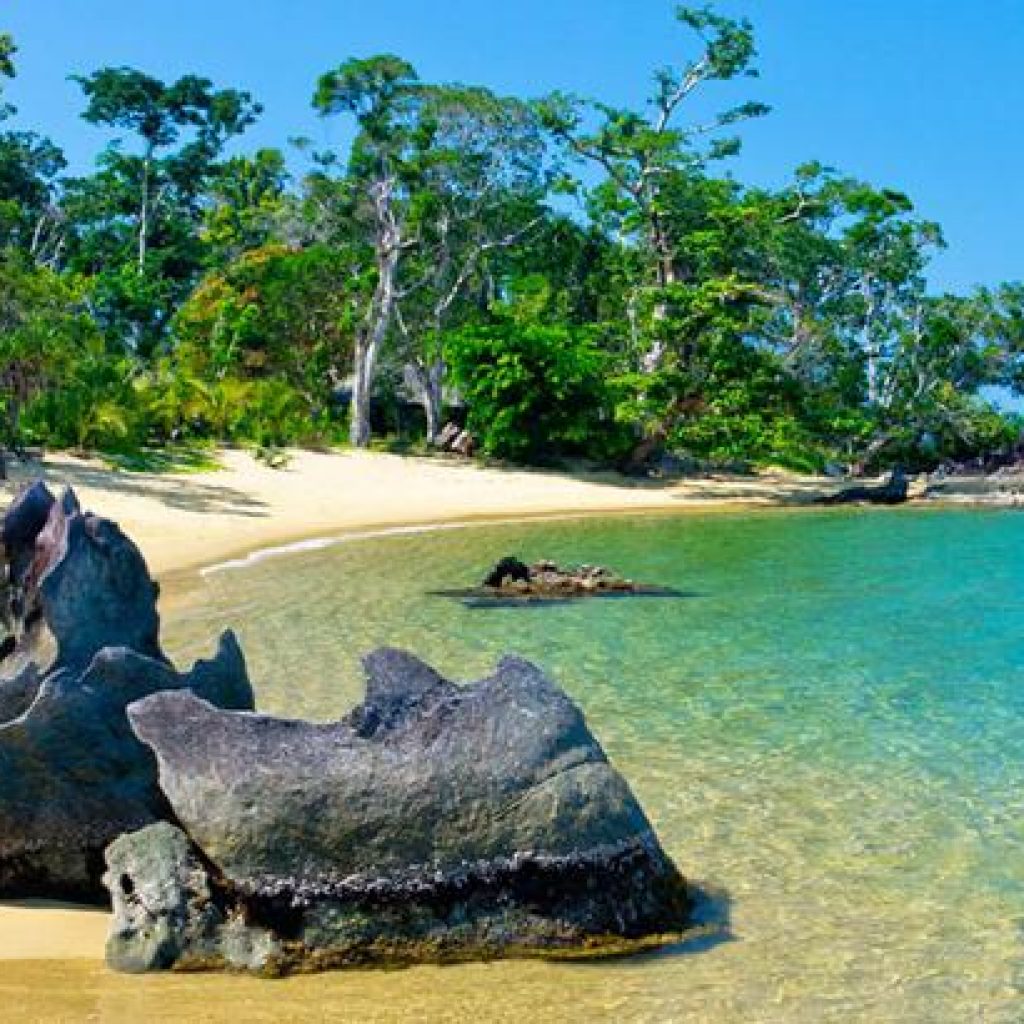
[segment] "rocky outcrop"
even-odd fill
[[[6,555],[7,620],[12,631],[0,678],[0,893],[100,900],[106,898],[101,882],[104,847],[118,835],[164,818],[167,805],[157,785],[155,761],[130,729],[125,711],[128,704],[160,690],[190,690],[219,706],[251,709],[253,698],[240,649],[230,632],[222,638],[216,657],[181,675],[169,664],[158,643],[157,589],[136,546],[112,522],[82,511],[70,489],[57,501],[41,483],[24,491],[7,512],[0,530]]]
[[[877,486],[858,486],[847,488],[836,493],[818,498],[817,504],[832,506],[848,504],[865,504],[896,505],[908,502],[910,495],[910,482],[903,470],[896,467],[892,472],[887,482]]]
[[[612,768],[576,706],[533,665],[507,657],[492,678],[459,688],[410,655],[386,649],[366,658],[366,699],[342,721],[322,725],[257,716],[241,652],[232,634],[223,635],[216,657],[180,674],[160,649],[155,586],[139,551],[114,523],[83,511],[70,490],[58,500],[39,484],[23,492],[0,524],[7,570],[4,603],[9,636],[0,664],[0,894],[99,900],[107,889],[116,912],[106,955],[117,970],[229,968],[270,975],[359,964],[420,962],[522,955],[599,955],[647,948],[675,937],[688,922],[689,892],[622,777]],[[585,579],[600,582],[605,574],[588,569]],[[529,573],[555,573],[558,567],[542,565]]]
[[[480,586],[438,592],[439,596],[453,597],[475,606],[544,602],[551,603],[591,597],[654,596],[667,597],[683,596],[671,588],[635,582],[601,566],[586,565],[563,568],[548,559],[529,565],[512,556],[501,559],[486,575]]]
[[[367,699],[342,722],[321,725],[222,711],[186,691],[155,693],[127,709],[135,734],[153,749],[170,808],[191,842],[151,829],[120,841],[108,852],[108,879],[117,915],[108,958],[114,966],[242,967],[270,974],[374,962],[408,962],[547,953],[615,953],[656,943],[686,926],[687,886],[660,846],[650,824],[622,777],[611,767],[576,706],[535,667],[515,658],[504,659],[493,677],[459,688],[410,655],[385,649],[366,659]],[[152,891],[171,894],[161,905],[138,894]]]

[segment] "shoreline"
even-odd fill
[[[73,485],[83,505],[117,522],[140,547],[155,577],[183,576],[226,562],[242,561],[268,549],[336,542],[355,533],[458,527],[583,516],[681,512],[743,507],[803,505],[842,486],[838,481],[780,473],[751,477],[721,475],[673,482],[633,481],[607,473],[570,474],[526,469],[491,468],[447,459],[345,451],[334,453],[293,452],[287,466],[272,470],[241,450],[219,451],[220,468],[187,473],[129,472],[111,469],[98,461],[55,452],[38,463],[11,465],[11,479],[2,485],[4,500],[9,500],[24,482],[39,477],[53,488]]]

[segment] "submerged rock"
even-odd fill
[[[181,675],[170,664],[158,644],[157,589],[136,546],[112,522],[83,512],[70,489],[58,501],[40,483],[26,490],[10,508],[0,529],[7,558],[7,612],[14,639],[0,675],[0,894],[102,900],[102,851],[114,837],[158,820],[167,813],[151,753],[136,739],[125,716],[126,705],[159,690],[189,689],[215,703],[234,708],[251,708],[253,699],[241,652],[232,634],[224,634],[216,657]]]
[[[127,709],[135,733],[156,753],[162,789],[194,849],[174,838],[175,857],[127,854],[172,840],[151,830],[114,845],[108,855],[108,879],[117,915],[109,959],[113,965],[244,967],[270,974],[376,962],[410,962],[549,953],[616,953],[662,941],[684,929],[689,908],[686,884],[660,846],[650,824],[622,777],[611,767],[576,706],[534,666],[506,657],[494,676],[466,688],[455,686],[409,654],[384,649],[366,659],[367,700],[339,723],[322,725],[221,711],[186,691],[155,693]],[[176,893],[173,912],[152,912],[152,901],[137,896],[153,889]],[[152,935],[173,933],[154,955]],[[206,865],[206,879],[195,880],[199,863]]]

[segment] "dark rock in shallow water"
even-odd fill
[[[504,557],[492,568],[480,586],[436,592],[437,596],[454,597],[469,605],[478,607],[544,603],[557,603],[591,597],[651,596],[656,597],[682,597],[681,593],[671,588],[639,583],[623,577],[604,567],[585,565],[577,567],[562,568],[552,561],[541,561],[528,566],[515,557]]]
[[[456,687],[410,655],[385,649],[367,658],[367,700],[339,724],[318,725],[221,711],[186,692],[154,694],[128,708],[133,729],[158,757],[161,787],[207,867],[210,896],[176,901],[198,909],[161,918],[174,932],[175,965],[241,967],[272,973],[379,962],[411,962],[546,953],[617,952],[657,943],[685,928],[688,910],[687,886],[660,846],[642,810],[589,731],[578,708],[538,670],[522,660],[505,658],[494,676],[467,688]],[[110,962],[168,964],[149,950],[155,922],[141,913],[135,894],[192,873],[196,855],[124,857],[124,850],[167,839],[147,832],[112,847],[108,877],[117,917]],[[257,931],[240,940],[241,922],[249,922]]]
[[[515,557],[506,557],[501,559],[487,575],[481,585],[487,588],[500,588],[507,584],[512,584],[521,582],[528,583],[530,579],[530,567]]]
[[[158,690],[189,688],[206,699],[231,708],[251,708],[253,697],[240,650],[232,634],[225,634],[214,661],[199,663],[189,674],[176,673],[158,646],[157,589],[136,546],[111,522],[81,511],[70,490],[57,502],[38,484],[14,503],[3,524],[16,643],[0,681],[0,894],[103,900],[102,852],[118,834],[152,823],[166,814],[166,803],[158,788],[153,756],[133,735],[124,712],[127,705]],[[45,520],[34,512],[48,507]]]

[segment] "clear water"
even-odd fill
[[[112,979],[93,965],[65,965],[69,987],[104,1019],[192,1012],[192,1019],[243,1019],[521,1021],[1024,1021],[1024,517],[1014,512],[937,511],[738,513],[534,524],[362,541],[214,574],[164,616],[168,648],[181,660],[205,653],[222,625],[237,625],[264,710],[325,719],[338,716],[361,697],[358,656],[380,644],[407,646],[456,679],[478,678],[507,650],[541,663],[577,699],[610,756],[632,784],[677,864],[710,893],[702,913],[724,929],[720,938],[637,960],[585,965],[510,963],[294,979],[281,985],[221,978]],[[609,565],[637,579],[676,586],[690,595],[678,600],[609,600],[553,607],[473,610],[427,592],[474,582],[497,557],[506,553]],[[14,981],[0,978],[0,1000],[12,995]]]

